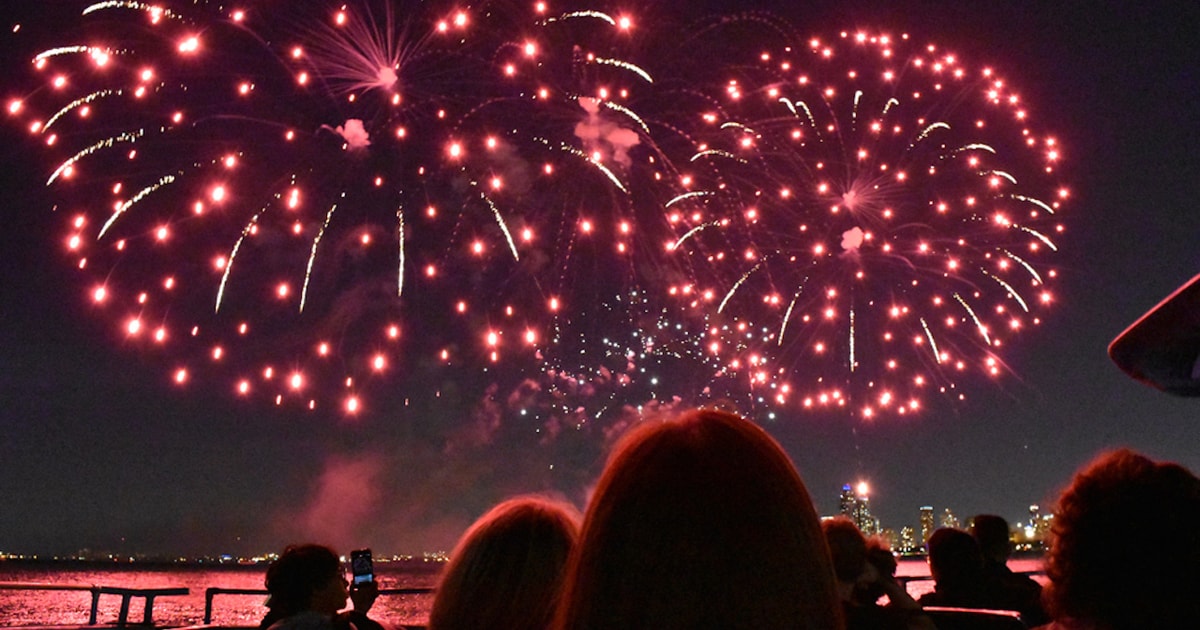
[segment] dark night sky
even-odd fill
[[[791,453],[823,514],[833,512],[842,483],[863,479],[872,483],[874,508],[888,526],[915,524],[918,506],[950,507],[962,517],[985,511],[1020,519],[1030,503],[1049,503],[1074,470],[1104,449],[1123,445],[1200,470],[1200,403],[1159,393],[1125,377],[1105,356],[1106,344],[1123,328],[1200,270],[1200,212],[1200,48],[1200,7],[1157,0],[1110,9],[1093,2],[912,2],[881,9],[864,2],[814,2],[778,10],[807,34],[828,35],[858,27],[917,34],[974,61],[993,63],[1018,85],[1042,126],[1056,130],[1065,145],[1073,199],[1067,214],[1057,305],[1043,326],[1018,339],[1005,355],[1017,374],[996,384],[968,382],[969,399],[957,407],[938,406],[916,418],[865,423],[844,418],[801,415],[779,419],[768,427]],[[52,213],[41,186],[45,170],[8,126],[0,152],[4,190],[0,239],[0,552],[46,553],[92,549],[189,553],[258,552],[302,537],[399,553],[448,548],[471,520],[509,492],[542,490],[546,478],[524,475],[522,463],[540,457],[537,444],[458,448],[435,429],[448,421],[436,409],[370,414],[355,421],[244,404],[220,393],[177,391],[165,383],[161,368],[106,336],[104,321],[89,314],[69,261],[59,249],[61,216]],[[26,86],[8,24],[22,19],[8,16],[0,49],[7,72],[0,96],[13,95],[12,80]],[[746,8],[746,3],[706,0],[691,7]],[[559,460],[558,469],[593,469],[592,461]],[[580,503],[587,485],[581,482],[567,496]]]

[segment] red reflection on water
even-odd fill
[[[189,588],[189,595],[157,597],[154,604],[153,621],[161,627],[203,624],[206,588],[214,587],[237,589],[263,589],[265,566],[235,567],[112,565],[84,563],[27,563],[11,562],[0,563],[0,582],[16,582],[91,586],[96,585],[137,589]],[[89,591],[0,590],[0,618],[5,626],[40,625],[87,625],[92,596]],[[212,623],[226,625],[256,625],[266,613],[264,595],[219,595],[214,600]],[[428,588],[435,584],[441,564],[411,563],[379,563],[377,573],[381,588]],[[382,596],[372,609],[372,616],[396,624],[424,624],[433,598],[421,596]],[[121,596],[103,595],[100,599],[97,622],[111,625],[118,620]],[[142,621],[143,600],[135,598],[131,607],[129,622]]]

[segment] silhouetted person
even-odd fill
[[[440,579],[429,621],[429,630],[471,630],[491,628],[509,630],[543,630],[549,626],[562,590],[567,559],[578,538],[579,517],[573,508],[538,497],[519,497],[500,503],[475,522],[461,539]]]
[[[1045,599],[1056,622],[1046,627],[1061,630],[1120,630],[1145,629],[1171,630],[1200,627],[1200,538],[1195,531],[1200,520],[1200,480],[1186,469],[1173,463],[1159,463],[1126,449],[1104,454],[1079,472],[1058,500],[1046,560],[1046,572],[1050,580]]]
[[[821,526],[829,546],[838,587],[838,596],[842,603],[847,630],[934,630],[935,626],[895,577],[896,561],[889,550],[866,539],[854,523],[845,516],[823,520]],[[876,602],[882,595],[888,595],[888,606],[879,606]]]
[[[952,528],[939,528],[933,532],[927,543],[928,559],[931,574],[935,582],[935,590],[922,596],[918,602],[923,606],[941,606],[975,608],[995,608],[987,598],[983,582],[983,560],[978,544],[972,536],[964,531]]]
[[[829,630],[843,627],[829,554],[810,496],[788,456],[761,428],[733,414],[697,409],[667,422],[647,421],[624,438],[607,463],[584,519],[580,543],[572,557],[557,627],[564,630],[617,629],[691,630],[696,628]]]
[[[983,577],[987,588],[1003,609],[1019,611],[1024,622],[1030,625],[1039,625],[1050,620],[1041,603],[1041,586],[1030,577],[1012,572],[1006,564],[1013,550],[1008,522],[1000,516],[984,514],[973,517],[971,532],[979,545],[983,558]]]
[[[347,582],[339,556],[328,547],[312,544],[290,546],[268,567],[265,582],[269,595],[266,605],[269,611],[260,624],[260,628],[271,628],[275,630],[377,630],[383,626],[367,618],[367,613],[375,601],[378,591],[376,582],[361,584],[352,592],[347,590]],[[349,596],[354,604],[353,611],[337,614],[345,605]]]

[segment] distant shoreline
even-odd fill
[[[271,559],[254,560],[250,559],[223,560],[199,558],[182,558],[176,559],[152,557],[139,558],[135,557],[105,558],[75,558],[28,556],[10,557],[0,557],[0,566],[44,566],[93,568],[94,567],[116,568],[127,567],[141,569],[168,568],[200,568],[212,570],[243,570],[264,569],[269,566]],[[441,564],[445,558],[404,558],[398,559],[376,558],[376,563],[384,565],[411,566],[422,566],[432,564]]]

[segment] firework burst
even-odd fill
[[[113,319],[126,342],[169,357],[174,382],[225,381],[234,392],[314,408],[332,396],[349,412],[361,410],[364,392],[415,366],[498,362],[504,352],[542,357],[569,335],[563,313],[578,306],[567,273],[586,239],[626,232],[619,255],[632,248],[634,186],[659,168],[649,147],[649,130],[626,104],[622,82],[651,83],[650,75],[612,52],[630,28],[630,19],[598,12],[551,13],[544,2],[520,8],[494,3],[468,10],[448,4],[375,2],[254,3],[235,11],[217,3],[101,2],[81,6],[73,43],[37,54],[33,64],[43,86],[8,108],[57,159],[46,183],[68,212],[66,247],[84,274],[94,307]],[[579,24],[610,31],[604,52],[579,53],[589,32]],[[607,295],[621,295],[633,285],[618,283]]]
[[[1058,178],[1063,152],[1055,138],[1035,129],[1029,110],[1013,87],[989,68],[974,67],[936,46],[918,46],[908,38],[845,32],[837,39],[789,42],[732,65],[725,82],[707,92],[694,162],[693,189],[669,203],[670,219],[677,227],[679,253],[708,266],[700,281],[676,285],[672,291],[690,306],[714,314],[706,342],[709,351],[721,357],[727,376],[749,386],[767,403],[852,410],[863,417],[917,412],[930,392],[959,396],[955,382],[969,373],[997,377],[1007,370],[1001,354],[1007,342],[1023,329],[1038,325],[1054,299],[1048,286],[1057,276],[1052,262],[1063,227],[1058,221],[1069,194]]]

